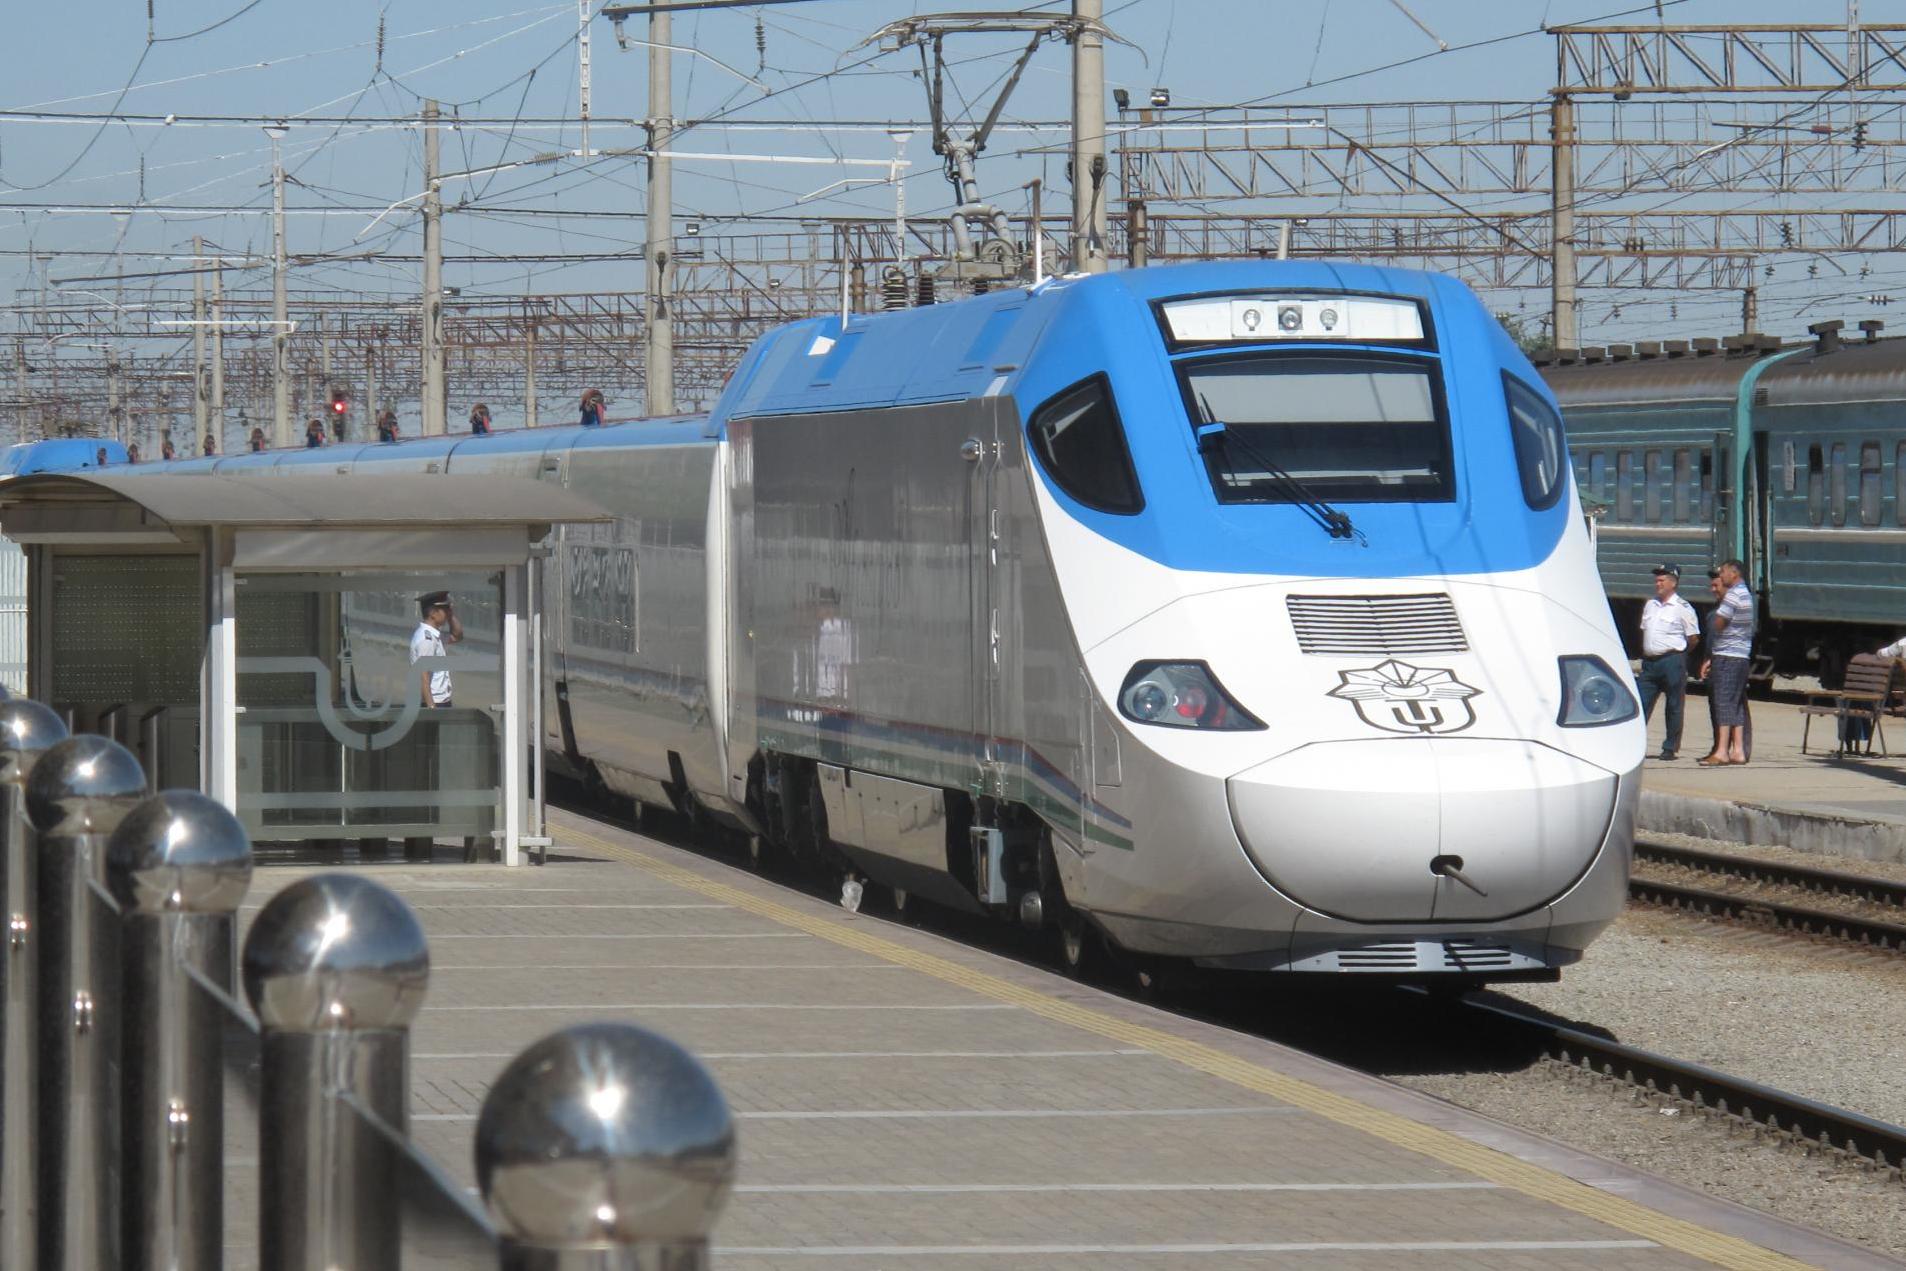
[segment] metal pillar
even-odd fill
[[[1071,266],[1073,272],[1099,273],[1106,270],[1107,214],[1104,188],[1107,176],[1103,67],[1104,57],[1103,38],[1099,26],[1103,10],[1103,0],[1073,0],[1073,16],[1090,24],[1080,28],[1073,42],[1072,195],[1073,199]]]
[[[273,414],[272,445],[279,447],[289,446],[292,441],[290,400],[289,329],[287,295],[287,262],[285,232],[285,180],[281,152],[284,129],[267,128],[272,145],[273,181]]]
[[[525,352],[524,397],[525,427],[533,428],[538,426],[536,363],[537,349],[537,327],[534,319],[527,319],[525,333]]]
[[[1755,334],[1758,330],[1757,287],[1750,286],[1743,289],[1742,298],[1742,321],[1741,334]]]
[[[125,1271],[218,1271],[222,1264],[224,1160],[221,1003],[193,982],[194,972],[229,993],[233,963],[234,915],[250,884],[252,861],[249,840],[236,818],[216,801],[192,791],[170,791],[140,803],[113,834],[106,848],[106,886],[123,912],[121,965],[125,1062],[128,1068],[123,1114]]]
[[[195,236],[193,240],[194,275],[193,280],[193,408],[194,434],[189,456],[201,454],[208,425],[209,389],[206,361],[206,294],[203,261],[203,238]]]
[[[1133,201],[1128,205],[1127,232],[1128,265],[1133,268],[1143,268],[1149,263],[1149,233],[1147,204],[1142,201]]]
[[[406,1129],[408,1093],[408,1025],[422,1005],[428,978],[428,953],[422,926],[404,901],[378,884],[345,874],[321,874],[292,883],[263,907],[246,938],[243,957],[244,987],[263,1029],[260,1094],[261,1154],[259,1175],[260,1265],[278,1271],[399,1271],[402,1257],[401,1211],[392,1146],[364,1114],[368,1113],[400,1136]]]
[[[670,305],[672,264],[672,187],[671,164],[665,153],[672,139],[671,12],[654,10],[649,17],[649,83],[648,106],[649,161],[646,226],[644,321],[646,339],[645,415],[670,415],[676,410],[673,375],[674,346]]]
[[[1579,344],[1576,303],[1577,269],[1574,236],[1576,126],[1573,101],[1565,92],[1556,91],[1552,101],[1552,225],[1551,229],[1552,321],[1554,347],[1571,349]]]
[[[37,1257],[37,1202],[35,1194],[38,1143],[37,1020],[37,957],[41,939],[37,917],[35,842],[25,814],[25,785],[43,752],[67,737],[66,724],[48,707],[26,699],[14,698],[0,704],[0,852],[4,852],[4,893],[0,893],[0,912],[6,919],[6,936],[0,954],[5,988],[0,1020],[5,1049],[0,1049],[0,1267],[30,1267]]]
[[[212,352],[209,427],[217,449],[223,451],[225,415],[225,368],[224,363],[222,262],[216,262],[212,268],[211,287]],[[199,451],[205,451],[202,443]]]
[[[27,812],[38,835],[36,894],[40,927],[38,1012],[39,1122],[38,1257],[33,1265],[41,1271],[116,1271],[120,1268],[119,1041],[117,923],[101,888],[105,839],[145,795],[145,777],[133,753],[108,738],[86,735],[67,739],[48,749],[34,768],[26,788]]]
[[[717,1083],[698,1059],[667,1038],[633,1025],[605,1023],[565,1029],[524,1050],[495,1081],[482,1105],[476,1130],[477,1179],[500,1239],[502,1271],[581,1271],[585,1268],[667,1268],[671,1271],[703,1271],[709,1264],[708,1239],[732,1188],[737,1158],[732,1116]]]
[[[443,321],[441,217],[442,213],[439,175],[438,102],[427,99],[423,110],[425,195],[423,213],[422,378],[422,435],[442,435],[446,429],[446,396]]]

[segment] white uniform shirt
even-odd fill
[[[1700,628],[1695,611],[1690,603],[1676,592],[1665,602],[1653,597],[1645,603],[1641,618],[1642,649],[1644,656],[1653,657],[1686,650],[1691,639],[1699,635]]]
[[[413,666],[423,657],[447,657],[441,632],[426,622],[420,622],[413,634],[410,643],[410,662]],[[430,700],[427,705],[435,707],[448,705],[452,700],[451,675],[447,670],[431,672],[429,683]]]
[[[1882,648],[1877,651],[1878,656],[1896,659],[1906,657],[1906,637]]]

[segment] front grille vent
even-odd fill
[[[1415,942],[1367,945],[1351,949],[1340,950],[1337,955],[1339,969],[1350,970],[1356,969],[1373,970],[1391,969],[1408,970],[1416,969],[1418,960]]]
[[[1469,646],[1448,594],[1371,596],[1288,596],[1287,607],[1301,652],[1308,654],[1357,655],[1404,655],[1466,652]]]
[[[1508,945],[1482,942],[1473,939],[1457,938],[1442,942],[1445,967],[1452,970],[1475,970],[1507,967],[1514,961],[1515,955]]]

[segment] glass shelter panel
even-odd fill
[[[503,724],[502,583],[498,572],[337,574],[240,573],[236,581],[239,809],[249,831],[260,841],[385,838],[473,840],[484,846],[501,821],[500,741]],[[420,599],[445,592],[450,604],[425,612]]]

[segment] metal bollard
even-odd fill
[[[170,791],[145,799],[121,823],[106,846],[106,887],[122,908],[122,976],[124,1081],[122,1218],[125,1271],[219,1271],[223,1252],[223,1106],[221,1005],[192,982],[192,970],[229,992],[233,958],[234,915],[251,881],[251,847],[241,824],[220,802],[193,791]]]
[[[29,1267],[36,1259],[35,1130],[38,1115],[36,1069],[36,961],[39,938],[36,916],[34,841],[25,816],[24,786],[42,753],[68,736],[65,724],[53,710],[25,698],[9,698],[0,705],[0,864],[0,916],[7,930],[0,951],[5,993],[0,1005],[0,1141],[0,1267]]]
[[[105,839],[145,793],[145,777],[134,755],[108,738],[82,735],[55,744],[37,762],[26,786],[27,813],[38,834],[36,895],[41,936],[37,995],[39,1107],[38,1268],[42,1271],[119,1271],[118,1066],[119,1062],[117,925],[92,890],[101,885]]]
[[[630,1024],[593,1024],[557,1032],[523,1051],[494,1083],[481,1108],[475,1140],[477,1178],[500,1238],[501,1271],[705,1271],[709,1264],[708,1238],[733,1186],[737,1156],[733,1119],[718,1085],[700,1060],[669,1039]]]
[[[401,1263],[400,1202],[391,1145],[342,1100],[348,1097],[399,1133],[406,1129],[409,1086],[407,1026],[421,1006],[428,980],[428,949],[418,918],[398,896],[376,883],[346,874],[321,874],[293,883],[266,903],[245,939],[242,979],[263,1031],[260,1119],[260,1265],[278,1271],[397,1271]]]

